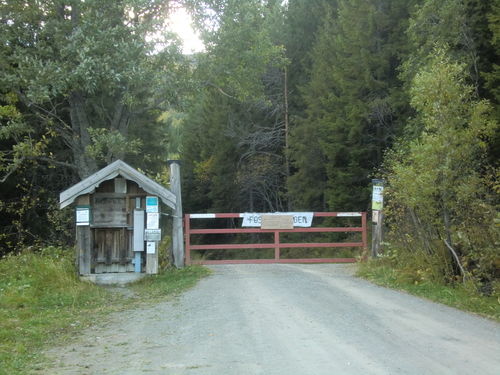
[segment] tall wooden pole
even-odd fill
[[[383,200],[384,180],[375,179],[371,181],[373,186],[372,201],[372,243],[371,254],[374,259],[381,253],[382,240],[383,236],[383,220],[384,216],[383,211]]]
[[[289,149],[289,114],[288,91],[288,73],[286,65],[284,71],[284,120],[285,142],[284,156],[285,158],[285,170],[287,182],[290,176],[290,172]],[[287,194],[286,201],[287,199],[287,208],[289,212],[291,209],[291,204],[289,195]]]
[[[170,170],[170,187],[176,198],[176,206],[173,217],[173,226],[172,239],[174,262],[175,267],[180,268],[184,267],[185,262],[184,247],[183,220],[183,215],[181,191],[180,168],[180,161],[176,160],[169,160]]]

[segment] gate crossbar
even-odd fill
[[[242,228],[198,229],[191,229],[191,219],[243,218],[243,214],[237,213],[199,214],[185,214],[185,222],[186,264],[220,264],[261,263],[346,263],[355,262],[356,258],[318,258],[284,259],[280,258],[280,249],[287,248],[325,248],[348,247],[360,247],[367,250],[367,216],[366,212],[347,213],[335,212],[315,212],[313,217],[361,217],[361,227],[308,227],[310,228],[299,227],[292,229],[276,229]],[[239,234],[242,233],[274,233],[274,242],[246,244],[199,244],[195,245],[191,244],[191,236],[199,234]],[[229,249],[274,249],[274,259],[249,259],[239,260],[235,259],[219,260],[191,260],[191,251],[204,250],[226,250]],[[336,233],[360,232],[362,236],[361,242],[338,242],[284,243],[280,241],[280,233],[310,233],[317,233],[338,232]]]

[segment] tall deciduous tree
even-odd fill
[[[129,140],[130,129],[139,126],[150,110],[175,99],[174,90],[179,79],[180,55],[174,39],[161,32],[165,25],[169,2],[155,0],[141,1],[76,1],[46,1],[4,2],[0,5],[0,35],[2,40],[0,50],[3,72],[0,84],[4,92],[17,97],[25,113],[36,118],[38,126],[53,130],[53,138],[60,138],[71,152],[71,156],[63,161],[83,177],[95,171],[100,162],[124,157],[127,149],[132,150],[141,142]],[[33,141],[27,134],[23,141],[29,143]],[[23,158],[21,149],[17,149],[19,158]]]
[[[408,31],[408,40],[411,51],[402,66],[402,78],[410,86],[416,73],[432,58],[435,45],[443,45],[447,46],[449,58],[457,62],[465,64],[468,79],[475,89],[475,93],[477,97],[489,99],[498,112],[500,100],[497,89],[498,77],[494,63],[500,58],[497,39],[495,35],[495,26],[498,22],[499,7],[498,2],[492,1],[464,0],[457,1],[451,0],[438,1],[434,0],[429,0],[423,2],[416,7],[410,19]],[[490,145],[490,160],[496,160],[500,154],[499,145],[500,135],[496,134],[497,141]],[[408,133],[418,134],[422,130],[415,121],[408,129]]]
[[[0,190],[0,247],[10,249],[39,241],[52,241],[66,231],[65,223],[57,211],[57,194],[80,177],[85,177],[106,163],[118,158],[128,158],[142,154],[136,165],[145,168],[158,165],[158,160],[167,156],[146,155],[155,152],[160,155],[166,151],[161,142],[164,138],[154,125],[159,113],[177,102],[185,68],[175,37],[167,32],[166,18],[171,2],[155,0],[29,0],[0,2],[0,180],[2,184]]]
[[[498,230],[493,223],[496,215],[493,196],[488,179],[483,176],[487,166],[485,158],[488,144],[498,124],[491,115],[491,107],[487,101],[475,99],[475,86],[468,84],[467,64],[456,63],[446,49],[442,47],[432,51],[432,56],[415,76],[411,88],[411,103],[417,113],[416,120],[423,130],[419,136],[396,149],[387,160],[389,189],[391,193],[388,215],[395,233],[394,240],[404,251],[421,254],[422,264],[436,265],[434,277],[453,276],[454,269],[446,266],[453,263],[481,279],[490,279],[494,272],[495,244],[498,239]]]

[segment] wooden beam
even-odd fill
[[[76,226],[76,251],[77,255],[78,271],[80,275],[86,275],[91,273],[91,261],[92,245],[91,230],[89,224],[84,226]],[[90,197],[87,193],[86,195],[79,196],[76,201],[77,205],[90,205]]]
[[[176,201],[173,218],[173,224],[172,239],[174,259],[174,265],[178,268],[184,267],[185,258],[184,253],[183,215],[181,191],[180,168],[180,161],[173,160],[169,161],[170,167],[170,187],[175,196]]]

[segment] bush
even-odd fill
[[[386,158],[387,203],[385,212],[389,229],[389,239],[400,253],[399,266],[413,276],[419,275],[435,280],[453,283],[459,280],[473,280],[480,291],[488,291],[482,286],[494,283],[500,238],[499,228],[496,224],[498,204],[498,197],[493,188],[498,186],[499,171],[487,165],[486,153],[489,139],[498,124],[491,118],[489,103],[474,99],[474,89],[465,83],[464,66],[450,61],[444,49],[438,48],[427,66],[417,74],[411,89],[411,103],[417,113],[413,125],[420,128],[420,135],[416,138],[403,140]]]

